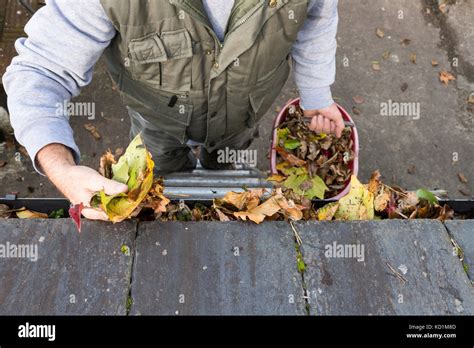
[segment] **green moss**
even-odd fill
[[[131,297],[129,297],[131,296],[127,297],[126,303],[126,307],[127,313],[129,313],[133,304],[133,301]]]

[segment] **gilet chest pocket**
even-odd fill
[[[128,46],[129,50],[130,65],[130,69],[133,79],[137,80],[141,80],[163,90],[173,92],[185,92],[191,90],[192,72],[193,46],[189,32],[185,29],[151,34],[141,38],[131,40]]]

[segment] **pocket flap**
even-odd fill
[[[193,56],[192,42],[191,37],[187,29],[179,29],[181,30],[170,31],[161,33],[161,39],[163,43],[166,53],[168,59],[177,59],[189,57]]]
[[[167,60],[167,54],[162,42],[158,34],[154,33],[141,38],[131,40],[128,46],[131,59],[136,63],[141,64],[146,64],[153,63],[162,62]]]

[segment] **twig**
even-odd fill
[[[339,153],[336,152],[332,157],[322,164],[319,168],[323,168],[325,166],[329,163],[333,163],[332,162],[336,157],[337,159],[337,157]]]
[[[302,240],[293,223],[293,221],[291,221],[289,222],[291,226],[294,233],[295,238],[298,245],[301,246],[302,244]]]
[[[407,216],[402,213],[397,211],[398,210],[394,210],[395,214],[396,213],[405,219],[409,219]]]
[[[387,262],[386,263],[386,264],[392,273],[399,279],[404,283],[407,282],[407,279],[402,275],[394,268]]]
[[[400,191],[396,190],[388,185],[383,183],[382,184],[382,185],[392,191],[404,196],[408,196],[407,194]]]
[[[457,255],[461,262],[464,261],[464,252],[457,242],[457,241],[452,238],[451,237],[451,242],[456,252],[456,257]]]

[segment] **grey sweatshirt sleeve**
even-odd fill
[[[74,141],[72,129],[69,124],[69,117],[60,105],[81,93],[80,89],[91,82],[94,66],[115,35],[115,29],[103,10],[99,0],[48,0],[46,6],[37,12],[26,25],[25,31],[29,38],[20,38],[14,45],[19,55],[14,58],[3,77],[3,83],[8,96],[8,104],[11,122],[17,139],[27,150],[38,173],[43,174],[38,169],[35,161],[38,150],[51,143],[59,143],[71,148],[76,164],[80,159],[80,152]]]
[[[292,53],[293,63],[296,83],[300,94],[302,108],[307,110],[318,109],[330,106],[334,102],[332,98],[330,86],[334,83],[335,77],[335,58],[337,47],[336,37],[338,22],[338,9],[337,11],[338,0],[311,0],[309,4],[308,15],[303,25],[298,34],[297,40],[293,46]]]

